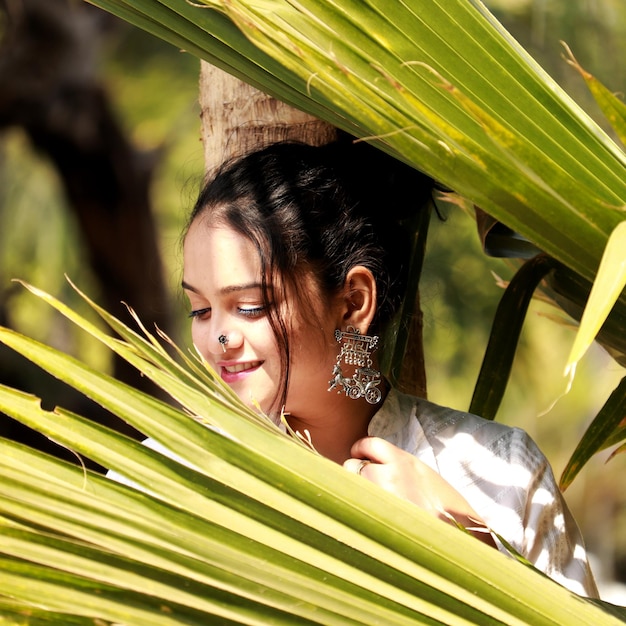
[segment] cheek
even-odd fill
[[[292,353],[297,362],[306,363],[309,367],[318,368],[323,368],[326,375],[326,367],[331,367],[336,357],[337,352],[335,349],[336,343],[333,335],[334,331],[325,330],[316,326],[308,325],[304,325],[297,333],[292,336]]]
[[[277,343],[268,317],[265,316],[261,318],[245,324],[239,327],[249,347],[259,353],[263,352],[269,357],[274,352],[278,352]]]
[[[206,347],[207,343],[206,338],[206,331],[202,329],[200,325],[192,321],[190,330],[191,334],[191,339],[193,344],[206,360],[208,360],[209,355]]]

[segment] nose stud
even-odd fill
[[[223,352],[226,352],[226,347],[228,343],[229,339],[228,338],[225,334],[221,334],[218,338],[218,342],[219,342],[222,348]]]

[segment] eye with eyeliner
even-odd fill
[[[248,318],[255,318],[264,315],[265,311],[265,307],[261,305],[262,306],[244,307],[237,307],[237,313]],[[206,317],[210,315],[212,311],[212,307],[207,307],[203,308],[191,310],[188,314],[188,317],[192,319]]]
[[[265,307],[261,305],[259,306],[255,306],[247,308],[245,307],[237,307],[237,312],[246,317],[253,318],[262,316],[265,312]]]
[[[203,316],[207,315],[211,313],[211,307],[205,307],[207,308],[195,309],[190,311],[188,315],[189,318],[199,318]]]

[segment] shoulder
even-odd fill
[[[482,458],[494,456],[508,463],[517,462],[526,465],[535,465],[544,466],[547,462],[543,454],[531,438],[524,430],[486,419],[473,414],[441,406],[420,398],[414,398],[415,406],[415,415],[423,430],[424,434],[436,453],[452,447],[456,452],[464,452],[464,455],[479,454]]]
[[[459,488],[480,485],[488,492],[505,490],[510,493],[517,492],[514,498],[524,500],[522,493],[539,481],[549,478],[548,483],[553,488],[554,481],[548,461],[531,438],[524,430],[488,420],[476,415],[442,406],[427,400],[392,390],[373,422],[370,434],[379,436],[413,454],[436,470]]]
[[[415,453],[426,446],[432,450],[436,457],[448,450],[453,452],[461,459],[477,455],[483,459],[492,455],[508,462],[526,460],[530,464],[545,463],[544,457],[527,433],[521,429],[485,419],[479,416],[440,405],[433,402],[391,389],[381,407],[372,420],[369,434],[381,437],[410,452]]]

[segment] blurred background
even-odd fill
[[[189,345],[185,304],[180,292],[180,235],[202,180],[204,164],[199,128],[198,81],[200,61],[78,0],[0,0],[0,323],[73,354],[93,366],[144,388],[146,383],[48,309],[11,279],[20,279],[44,289],[88,316],[89,312],[65,279],[65,274],[100,305],[127,321],[122,301],[131,305],[149,327],[156,323],[181,344]],[[445,221],[433,219],[421,289],[429,399],[464,411],[468,408],[501,290],[497,283],[511,279],[514,269],[506,262],[483,255],[472,218],[457,207],[440,205]],[[597,346],[585,356],[570,391],[562,373],[575,333],[569,322],[546,304],[532,303],[498,420],[527,429],[547,455],[558,477],[586,428],[625,372]],[[486,4],[510,32],[602,127],[607,128],[579,75],[562,58],[564,40],[584,67],[616,92],[626,89],[626,4],[621,0],[489,0]],[[626,605],[626,594],[618,583],[626,583],[626,499],[623,476],[626,460],[621,454],[606,464],[609,453],[597,455],[564,494],[583,531],[605,599]],[[0,346],[0,382],[37,393],[48,407],[60,404],[128,432],[128,428]],[[0,434],[23,440],[71,459],[72,455],[0,415]]]

